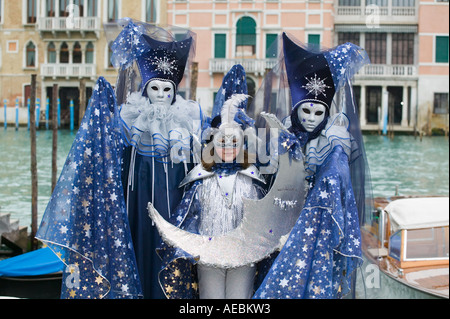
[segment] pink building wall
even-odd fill
[[[322,45],[333,46],[333,0],[314,2],[302,0],[282,1],[259,0],[247,1],[238,0],[220,1],[189,0],[191,1],[169,1],[167,9],[169,24],[190,28],[197,36],[195,61],[199,64],[198,71],[197,98],[204,109],[208,111],[212,108],[214,94],[221,85],[224,72],[211,72],[210,60],[214,58],[214,33],[226,34],[226,59],[234,60],[230,63],[238,63],[240,58],[244,60],[251,59],[260,61],[266,59],[266,34],[279,34],[283,31],[290,33],[303,42],[307,42],[309,34],[320,35],[320,41]],[[256,53],[250,57],[239,57],[236,53],[236,22],[243,17],[251,17],[256,23]],[[256,90],[260,85],[265,71],[252,72],[246,68],[248,77],[255,83]]]
[[[447,108],[447,114],[437,114],[434,112],[436,95],[448,94],[449,90],[449,62],[436,61],[437,50],[444,49],[437,46],[437,37],[446,37],[448,40],[449,32],[449,11],[448,2],[439,2],[435,0],[420,0],[419,9],[418,34],[419,39],[418,66],[418,103],[417,107],[418,111],[418,123],[423,127],[425,132],[429,134],[432,128],[438,127],[442,128],[448,132],[448,125],[449,121]]]
[[[253,82],[256,90],[260,85],[265,69],[252,70],[251,61],[266,66],[266,38],[266,34],[279,34],[284,31],[288,32],[304,43],[309,42],[310,36],[319,37],[321,46],[330,47],[337,45],[339,32],[359,32],[361,45],[364,46],[367,33],[380,32],[387,34],[387,41],[386,63],[369,66],[354,81],[360,87],[361,125],[367,129],[376,129],[378,125],[373,123],[373,106],[366,105],[368,90],[374,86],[386,93],[390,87],[402,87],[402,120],[396,124],[404,130],[423,129],[430,126],[429,120],[436,94],[448,93],[448,62],[436,61],[436,38],[440,36],[448,37],[449,27],[448,3],[437,0],[417,0],[413,3],[390,0],[379,2],[380,10],[384,10],[380,17],[381,32],[367,27],[368,14],[366,8],[369,2],[362,0],[359,6],[350,1],[340,4],[338,0],[191,0],[169,0],[167,7],[167,23],[189,28],[197,34],[197,47],[195,60],[199,63],[197,98],[206,112],[211,109],[215,93],[220,86],[224,75],[232,64],[242,62],[247,72],[248,83]],[[394,68],[391,64],[393,33],[403,31],[392,31],[402,29],[409,33],[414,32],[414,64],[396,66],[406,72],[402,75],[390,74]],[[236,52],[236,22],[243,17],[250,17],[256,22],[256,50],[253,56],[238,59]],[[217,33],[226,34],[226,53],[224,59],[214,59],[214,38]],[[443,114],[436,114],[436,118],[444,118]],[[372,115],[370,124],[368,118],[369,111]],[[381,74],[372,71],[382,70]],[[223,68],[216,67],[222,63]]]
[[[439,3],[434,0],[420,0],[421,5],[419,8],[419,21],[418,25],[419,37],[419,74],[424,75],[449,75],[449,65],[440,63],[441,64],[435,64],[435,36],[444,35],[448,36],[449,32],[449,19],[448,2],[443,2]]]

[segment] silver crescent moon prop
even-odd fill
[[[289,151],[279,157],[278,171],[273,185],[264,198],[257,200],[244,199],[244,209],[243,218],[238,227],[223,235],[211,237],[191,233],[183,230],[166,221],[156,210],[150,202],[148,206],[149,215],[153,220],[162,238],[168,245],[178,247],[198,259],[198,263],[223,268],[232,268],[255,263],[264,259],[274,252],[282,248],[302,209],[306,192],[305,187],[305,173],[302,159],[298,161],[289,158]],[[271,114],[265,114],[264,116],[271,126],[283,129]]]

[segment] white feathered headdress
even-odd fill
[[[227,135],[234,135],[238,139],[237,143],[242,145],[244,142],[244,135],[247,141],[246,148],[250,150],[252,153],[256,153],[256,147],[259,140],[256,135],[256,131],[253,125],[249,125],[244,129],[239,123],[235,121],[235,117],[238,112],[243,112],[243,117],[247,117],[249,121],[250,120],[243,109],[238,108],[239,105],[244,102],[248,99],[249,95],[245,94],[233,94],[223,105],[221,112],[221,123],[218,129],[222,134]]]
[[[221,112],[221,123],[220,128],[224,125],[228,127],[233,126],[240,125],[234,120],[235,116],[239,110],[238,105],[247,100],[249,96],[245,94],[234,94],[223,104]]]

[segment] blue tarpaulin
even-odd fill
[[[64,265],[62,261],[54,254],[50,248],[46,247],[37,250],[0,261],[0,276],[14,277],[43,275],[62,271]]]

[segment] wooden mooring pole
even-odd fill
[[[57,179],[57,149],[58,127],[57,111],[58,95],[58,85],[54,83],[52,94],[52,164],[51,187],[51,191],[52,193],[56,185]]]
[[[192,64],[191,79],[190,88],[190,92],[189,99],[194,100],[195,102],[196,98],[197,85],[198,77],[198,62],[193,62]]]
[[[85,80],[84,78],[80,80],[79,93],[79,112],[78,125],[79,127],[81,123],[85,113],[86,107],[86,78]]]
[[[31,250],[37,250],[37,240],[35,236],[37,232],[37,218],[38,210],[37,212],[38,186],[37,169],[36,146],[36,111],[35,113],[36,105],[36,74],[32,74],[31,77],[30,109],[30,127],[31,161],[31,202],[31,211],[32,215],[31,230]]]

